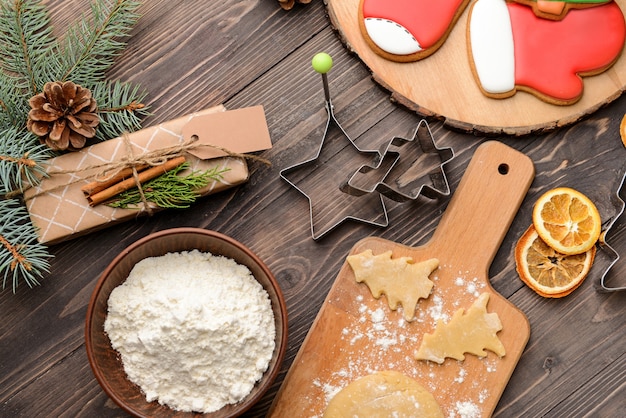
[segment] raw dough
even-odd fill
[[[398,304],[402,305],[405,319],[409,321],[413,319],[417,303],[420,298],[427,298],[434,284],[429,278],[430,274],[438,267],[439,261],[435,258],[417,263],[410,257],[402,257],[391,259],[392,251],[388,251],[378,255],[374,256],[372,250],[368,249],[358,254],[348,256],[347,260],[354,272],[357,283],[364,282],[369,288],[373,296],[377,299],[384,293],[387,297],[390,309],[394,310],[398,309]]]
[[[336,394],[330,401],[322,418],[387,418],[391,417],[398,418],[443,418],[443,414],[434,396],[415,380],[397,371],[381,371],[355,380]]]
[[[425,334],[415,358],[419,360],[429,360],[442,364],[447,356],[459,360],[465,360],[464,353],[470,353],[482,357],[487,355],[485,348],[501,357],[505,355],[505,349],[496,334],[503,328],[497,313],[487,313],[486,307],[489,299],[489,293],[482,293],[465,314],[463,309],[457,310],[448,324],[444,323],[440,318],[437,323],[436,328],[433,334]]]

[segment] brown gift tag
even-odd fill
[[[228,156],[212,147],[224,148],[234,153],[242,154],[271,148],[271,142],[262,106],[228,111],[221,105],[128,134],[127,138],[131,144],[134,156],[182,144],[193,135],[198,137],[197,144],[210,145],[196,147],[185,154],[192,170],[226,169],[221,180],[213,182],[203,189],[198,191],[201,196],[212,194],[246,182],[250,176],[245,158]],[[127,146],[122,138],[115,138],[80,150],[62,155],[48,161],[47,171],[50,175],[37,186],[25,191],[24,196],[31,220],[38,231],[40,242],[50,244],[70,239],[137,216],[139,209],[116,209],[102,204],[91,208],[80,187],[90,182],[103,169],[92,167],[120,160],[127,156]]]

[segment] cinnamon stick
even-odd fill
[[[81,187],[81,191],[83,192],[86,197],[88,197],[106,189],[122,181],[133,177],[133,171],[132,167],[128,167],[119,171],[116,175],[105,181],[94,181],[85,185]],[[147,164],[137,165],[136,170],[139,172],[145,170],[148,166]]]
[[[115,196],[134,187],[140,187],[133,176],[115,184],[97,193],[87,196],[88,201],[90,206],[95,206],[110,199]],[[185,156],[180,156],[167,161],[161,165],[152,167],[138,173],[138,177],[139,183],[143,183],[159,176],[177,167],[185,162]]]

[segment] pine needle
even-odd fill
[[[179,209],[188,208],[198,197],[197,190],[207,186],[212,181],[218,181],[222,179],[223,173],[229,170],[216,167],[203,172],[196,171],[184,176],[178,175],[184,170],[189,168],[189,163],[185,163],[142,185],[142,190],[147,201],[163,209],[172,208]],[[106,203],[108,206],[125,209],[132,208],[140,208],[142,201],[138,188],[135,188],[124,192],[111,201]]]

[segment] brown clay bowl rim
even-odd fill
[[[95,311],[95,305],[104,285],[112,270],[126,258],[130,253],[148,242],[172,235],[187,234],[194,234],[207,236],[224,242],[241,251],[248,257],[263,271],[272,287],[279,305],[273,308],[275,315],[279,312],[279,317],[274,319],[281,329],[277,329],[276,342],[276,361],[269,363],[270,370],[265,372],[262,385],[253,395],[245,398],[239,403],[230,407],[235,407],[234,414],[229,416],[239,416],[251,408],[267,391],[275,380],[280,370],[287,346],[287,340],[288,322],[286,305],[282,291],[275,277],[263,261],[245,245],[230,237],[215,231],[190,227],[168,229],[152,233],[136,241],[128,246],[117,255],[105,269],[98,279],[91,296],[87,310],[85,326],[85,343],[89,364],[97,381],[106,394],[121,408],[129,414],[139,417],[145,417],[142,413],[126,403],[112,388],[97,364],[94,348],[90,337],[94,327],[93,318]],[[219,410],[212,413],[184,413],[172,410],[173,415],[178,413],[185,416],[206,417],[218,416]]]

